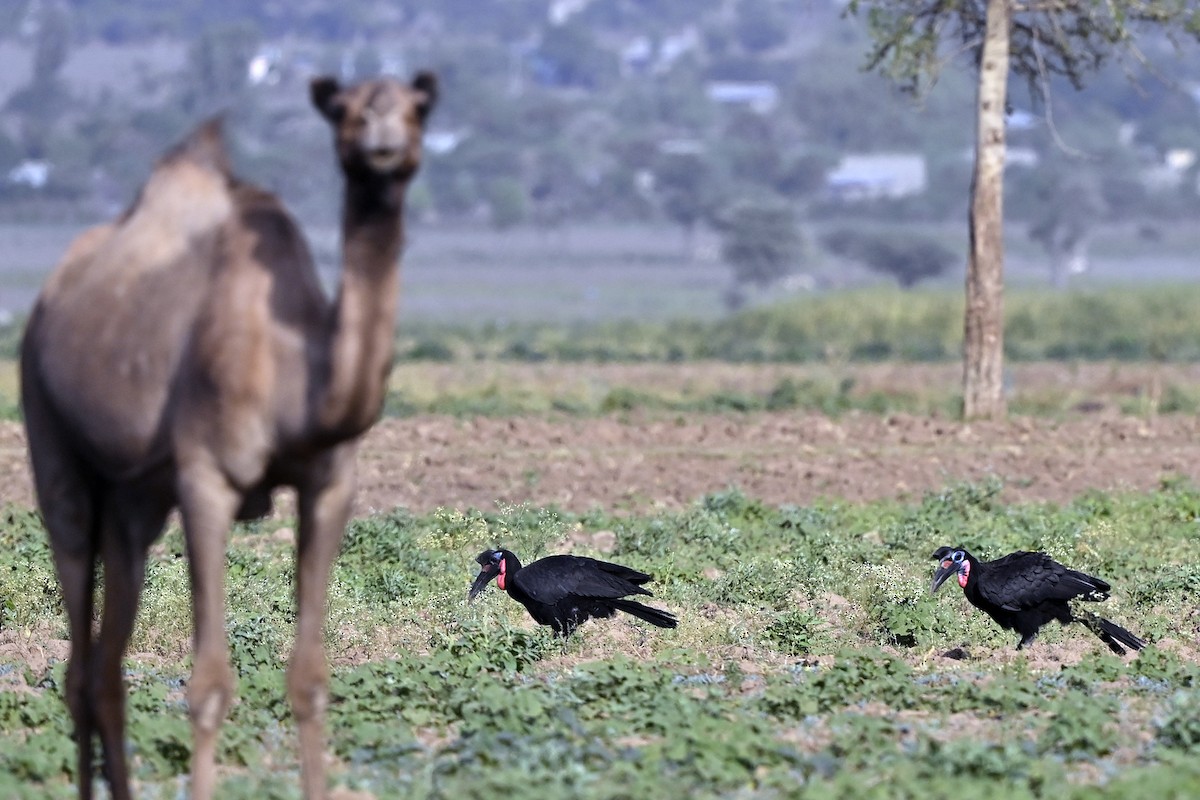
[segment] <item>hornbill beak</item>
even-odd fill
[[[936,592],[941,585],[952,575],[956,574],[959,568],[958,564],[949,558],[941,559],[938,569],[934,572],[931,588],[931,594]]]
[[[487,587],[487,584],[499,574],[499,568],[494,564],[488,563],[483,565],[481,570],[470,588],[468,595],[468,603],[472,600]]]

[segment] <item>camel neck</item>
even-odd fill
[[[352,180],[348,185],[343,213],[342,243],[343,253],[341,273],[334,309],[328,385],[320,407],[320,422],[324,428],[342,435],[353,436],[367,429],[377,418],[382,407],[392,360],[399,287],[399,258],[403,242],[403,183],[396,182],[381,186],[362,186]]]

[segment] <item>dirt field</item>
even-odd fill
[[[497,503],[551,505],[578,512],[594,507],[616,511],[685,506],[704,494],[734,486],[769,503],[807,504],[818,498],[915,498],[951,483],[995,476],[1005,482],[1004,499],[1067,501],[1090,489],[1150,490],[1166,478],[1200,479],[1200,421],[1184,414],[1149,418],[1125,416],[1099,401],[1098,411],[1061,420],[1020,416],[1006,422],[965,424],[941,418],[851,413],[836,419],[803,412],[704,415],[665,413],[579,418],[516,417],[462,419],[438,415],[383,421],[365,438],[360,457],[359,515],[403,505],[419,513],[442,507],[493,509]],[[15,422],[0,422],[0,502],[33,504],[22,427]],[[953,367],[905,369],[905,381],[945,381]],[[1111,373],[1097,367],[1096,373],[1111,381]],[[1081,396],[1095,397],[1097,390],[1084,388]]]

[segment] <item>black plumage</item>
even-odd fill
[[[587,618],[609,618],[619,610],[663,628],[675,628],[678,622],[672,614],[625,598],[630,595],[652,595],[642,585],[652,580],[651,575],[617,564],[573,555],[556,555],[542,558],[524,567],[514,554],[507,550],[486,550],[475,559],[482,567],[469,591],[468,600],[473,599],[493,580],[514,599],[523,604],[537,623],[550,626],[561,636],[568,636]]]
[[[1021,637],[1017,650],[1031,643],[1041,627],[1054,619],[1064,625],[1076,621],[1090,628],[1115,654],[1124,655],[1126,647],[1137,650],[1145,646],[1144,641],[1124,628],[1102,617],[1085,611],[1073,612],[1069,601],[1076,600],[1099,602],[1108,599],[1111,587],[1106,581],[1062,565],[1043,552],[1018,551],[992,561],[980,561],[962,548],[941,547],[932,556],[940,561],[933,578],[931,591],[936,592],[940,585],[952,575],[956,575],[968,601],[989,615],[1003,628],[1016,631]]]

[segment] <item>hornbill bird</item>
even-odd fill
[[[612,617],[618,609],[662,628],[675,628],[678,620],[670,613],[624,598],[628,595],[651,595],[642,585],[652,580],[652,576],[621,565],[573,555],[552,555],[524,566],[512,552],[503,549],[485,550],[476,559],[482,568],[469,590],[468,601],[472,600],[495,578],[499,588],[524,605],[537,624],[550,625],[559,636],[568,637],[585,619]]]
[[[969,602],[989,615],[1003,628],[1018,632],[1021,637],[1017,650],[1031,643],[1040,628],[1054,619],[1064,625],[1076,621],[1088,627],[1116,654],[1123,655],[1126,647],[1138,650],[1145,646],[1145,641],[1117,624],[1089,612],[1072,613],[1069,600],[1102,601],[1108,598],[1111,587],[1107,582],[1060,564],[1045,553],[1018,551],[992,561],[980,561],[963,548],[940,547],[932,556],[940,561],[933,577],[931,592],[935,592],[951,575],[955,575]]]

